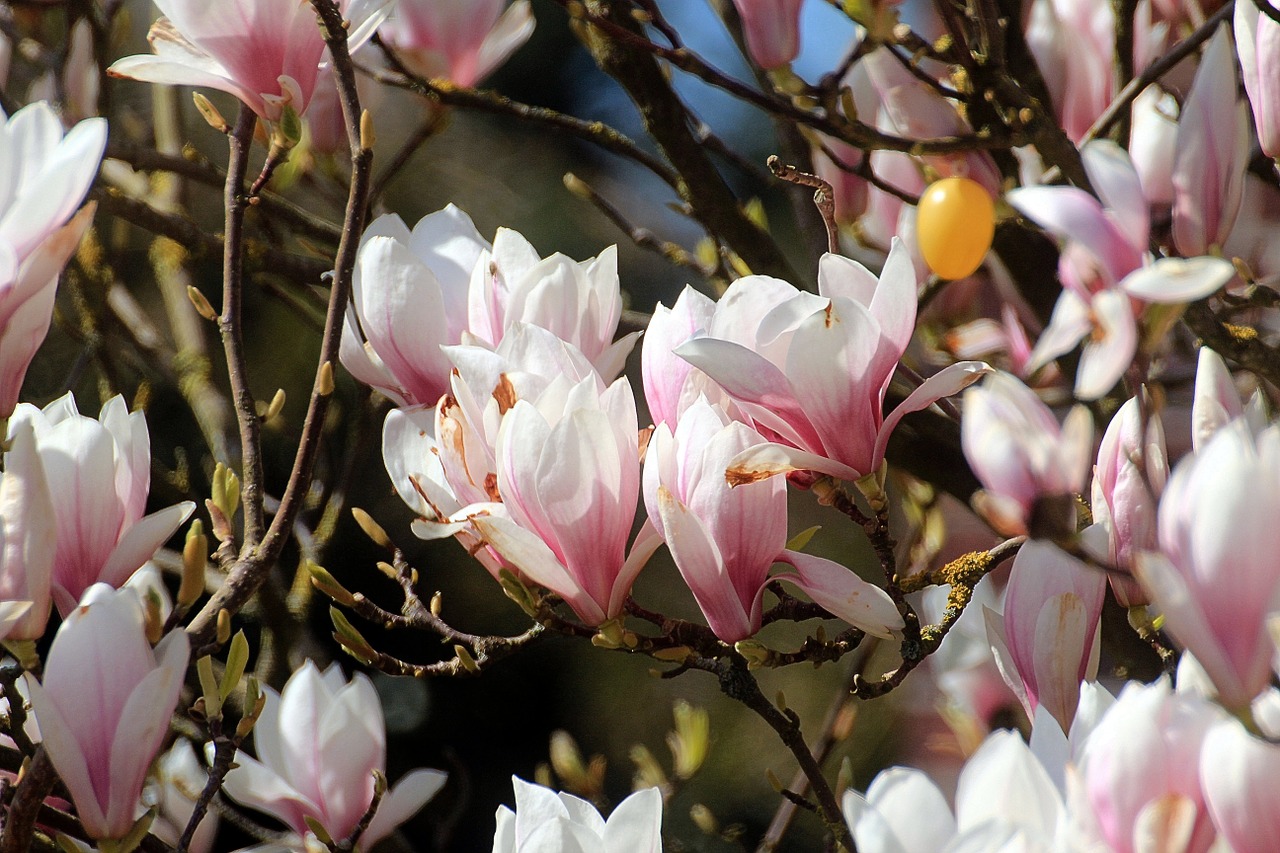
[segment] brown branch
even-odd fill
[[[681,178],[678,188],[681,198],[689,205],[694,217],[742,258],[752,271],[794,281],[801,281],[771,236],[750,220],[704,149],[697,144],[687,107],[672,90],[670,82],[652,53],[636,44],[651,44],[633,30],[638,26],[622,7],[590,0],[586,5],[585,41],[599,67],[622,84],[638,108],[647,132],[654,138]]]
[[[248,368],[242,333],[243,270],[242,266],[244,214],[250,202],[243,188],[248,165],[248,156],[257,117],[247,105],[241,104],[235,127],[229,135],[230,149],[224,199],[226,215],[223,260],[223,302],[218,324],[222,339],[240,441],[242,497],[244,515],[243,546],[250,551],[260,543],[265,525],[263,471],[260,442],[260,422],[248,380]]]

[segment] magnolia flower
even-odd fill
[[[0,188],[0,418],[13,413],[27,368],[46,335],[51,321],[56,287],[62,269],[93,218],[92,204],[76,212],[97,172],[105,146],[108,127],[103,119],[86,119],[64,135],[61,122],[47,103],[37,102],[22,109],[6,120],[0,111],[0,173],[10,176]]]
[[[1215,834],[1206,809],[1199,779],[1200,756],[1205,735],[1220,715],[1212,705],[1199,697],[1175,693],[1166,678],[1150,685],[1130,681],[1081,746],[1076,775],[1069,777],[1074,816],[1086,838],[1116,853],[1159,850],[1201,853],[1209,849]],[[1151,847],[1151,838],[1165,837],[1163,846]]]
[[[748,50],[753,60],[762,68],[771,69],[783,66],[795,59],[799,52],[799,23],[800,13],[804,0],[733,0],[742,21],[743,32]]]
[[[1036,0],[1031,4],[1025,36],[1027,44],[1045,80],[1060,124],[1070,139],[1078,143],[1112,100],[1116,87],[1114,66],[1115,40],[1115,14],[1108,0]]]
[[[746,425],[730,421],[724,413],[701,399],[686,412],[674,434],[665,422],[658,426],[647,450],[644,474],[644,494],[650,520],[667,545],[715,635],[730,643],[745,639],[761,628],[761,602],[771,567],[778,561],[792,565],[796,572],[773,576],[797,585],[832,614],[873,635],[887,637],[904,623],[888,593],[862,580],[843,566],[825,559],[787,550],[787,501],[785,480],[776,478],[731,489],[724,473],[732,458],[763,439]]]
[[[8,640],[37,640],[44,634],[51,606],[50,588],[56,540],[55,509],[51,491],[36,447],[34,432],[30,425],[21,425],[12,435],[11,447],[4,457],[4,472],[0,476],[0,638]]]
[[[199,0],[155,0],[163,16],[152,25],[148,37],[155,55],[132,55],[116,61],[108,70],[108,75],[148,82],[211,88],[232,94],[267,122],[280,123],[291,114],[296,118],[307,111],[327,48],[312,5],[296,0],[222,0],[212,4]],[[351,25],[348,35],[348,49],[355,50],[367,40],[385,17],[390,0],[338,0],[339,9]]]
[[[988,368],[978,361],[954,364],[922,383],[885,419],[882,410],[884,394],[914,330],[916,310],[916,278],[904,244],[896,239],[879,279],[859,263],[835,254],[824,254],[819,267],[819,295],[803,292],[780,280],[751,275],[735,282],[722,297],[707,335],[695,337],[677,349],[675,353],[708,375],[725,390],[757,431],[774,441],[751,448],[732,461],[728,476],[740,484],[795,470],[808,470],[851,481],[880,471],[890,433],[904,414],[923,409],[941,397],[953,394],[980,377]]]
[[[1275,647],[1267,632],[1266,617],[1280,607],[1280,568],[1274,559],[1280,540],[1280,428],[1268,428],[1254,439],[1243,420],[1223,426],[1201,450],[1179,463],[1165,490],[1158,513],[1159,551],[1140,554],[1135,566],[1155,605],[1165,614],[1167,632],[1196,658],[1212,680],[1225,706],[1242,709],[1270,683]]]
[[[289,678],[280,694],[265,686],[266,705],[253,731],[257,759],[237,751],[234,767],[223,782],[226,793],[243,805],[274,815],[304,839],[309,834],[308,819],[316,821],[335,842],[349,838],[367,812],[374,796],[375,774],[386,772],[386,741],[384,717],[378,696],[368,678],[358,672],[349,683],[335,663],[323,673],[309,660]],[[359,837],[360,849],[368,850],[416,812],[445,784],[445,773],[417,768],[404,776],[385,793],[369,825]]]
[[[1235,274],[1230,262],[1217,257],[1163,258],[1147,264],[1146,251],[1150,233],[1148,201],[1129,155],[1109,140],[1093,140],[1081,148],[1082,161],[1099,198],[1075,187],[1055,186],[1024,187],[1007,193],[1008,203],[1064,243],[1059,263],[1059,278],[1064,288],[1046,328],[1033,351],[1027,369],[1032,372],[1084,341],[1075,387],[1077,397],[1088,400],[1102,396],[1114,386],[1132,362],[1139,341],[1135,313],[1141,307],[1132,300],[1173,304],[1204,298],[1224,286]]]
[[[363,234],[354,271],[350,321],[344,325],[339,358],[356,379],[376,388],[399,405],[435,404],[447,389],[451,364],[440,346],[460,343],[467,326],[468,285],[474,269],[488,247],[467,215],[452,204],[419,220],[411,232],[397,215],[384,215],[369,225]]]
[[[1275,771],[1280,758],[1280,744],[1254,736],[1237,719],[1225,719],[1213,726],[1204,739],[1200,759],[1199,773],[1206,807],[1222,838],[1234,853],[1266,853],[1280,848],[1280,786],[1275,785]]]
[[[1140,400],[1135,397],[1127,401],[1113,417],[1103,437],[1094,470],[1091,507],[1094,520],[1106,537],[1106,550],[1099,556],[1118,569],[1131,569],[1133,555],[1138,551],[1155,549],[1156,543],[1156,506],[1168,476],[1168,464],[1163,427],[1158,413],[1148,411],[1144,438]],[[1110,581],[1118,601],[1125,607],[1147,603],[1145,592],[1135,580],[1112,575]]]
[[[153,650],[146,639],[143,609],[132,590],[113,590],[104,584],[94,584],[61,624],[45,662],[43,682],[28,681],[31,701],[50,760],[70,792],[80,820],[91,839],[119,839],[130,831],[147,770],[166,736],[179,696],[190,652],[186,633],[179,630],[168,633]]]
[[[1280,91],[1277,87],[1280,83],[1272,72],[1280,58],[1280,24],[1261,11],[1255,2],[1237,3],[1234,9],[1234,37],[1245,89],[1252,109],[1253,118],[1261,148],[1271,158],[1280,158]],[[1278,9],[1271,0],[1258,0],[1269,5],[1273,10]]]
[[[1007,535],[1074,532],[1074,495],[1083,491],[1088,474],[1093,437],[1092,419],[1083,406],[1074,407],[1060,427],[1051,410],[1025,385],[1007,373],[993,372],[981,386],[967,390],[963,399],[964,416],[961,426],[961,441],[965,456],[984,489],[974,497],[975,506],[998,531]]]
[[[529,0],[518,0],[503,12],[507,0],[399,0],[391,16],[379,29],[380,35],[409,70],[423,78],[446,78],[459,86],[468,87],[477,85],[531,37],[535,24]]]
[[[1227,26],[1223,24],[1211,40],[1202,57],[1194,80],[1183,106],[1178,126],[1172,182],[1174,190],[1173,211],[1173,239],[1179,252],[1187,256],[1202,255],[1222,246],[1232,230],[1241,202],[1251,145],[1247,108],[1237,97],[1237,85],[1231,39]]]
[[[451,205],[421,219],[411,232],[396,215],[382,216],[365,230],[353,279],[352,320],[345,325],[339,358],[354,377],[382,391],[399,405],[434,404],[448,391],[452,362],[441,347],[466,343],[496,348],[510,328],[519,322],[540,326],[578,348],[608,381],[620,374],[638,333],[613,342],[622,308],[615,247],[607,248],[600,256],[578,264],[560,253],[541,260],[536,250],[517,232],[499,228],[492,246],[481,237],[467,214]]]
[[[952,853],[1009,849],[1051,851],[1063,812],[1063,799],[1041,761],[1015,731],[993,732],[965,764],[957,784],[954,817],[938,787],[921,772],[899,766],[879,773],[865,796],[851,790],[844,794],[842,809],[860,853]]]
[[[512,325],[495,351],[482,346],[445,347],[446,353],[455,366],[449,392],[434,409],[415,407],[391,410],[384,423],[383,454],[387,470],[402,499],[420,516],[411,525],[416,536],[429,540],[453,536],[498,579],[502,569],[519,570],[503,560],[493,549],[485,547],[470,521],[475,514],[505,514],[498,491],[496,444],[503,416],[520,399],[536,400],[555,382],[598,381],[598,376],[579,350],[542,328],[520,323]]]
[[[117,395],[104,405],[97,421],[79,414],[71,393],[41,409],[28,404],[19,405],[10,421],[9,434],[12,438],[25,423],[34,429],[36,445],[49,481],[59,486],[59,498],[54,505],[58,531],[52,582],[54,603],[65,617],[85,590],[98,581],[118,588],[158,550],[195,508],[189,500],[143,516],[150,488],[150,439],[143,412],[128,413],[123,398]]]
[[[558,793],[512,776],[515,795],[515,810],[502,806],[497,809],[493,853],[521,853],[525,851],[554,851],[558,853],[661,853],[662,796],[657,788],[648,788],[635,792],[621,802],[606,821],[590,803],[566,793]]]
[[[1039,707],[1045,708],[1064,732],[1069,730],[1079,701],[1081,682],[1095,678],[1098,664],[1100,619],[1106,591],[1106,576],[1046,542],[1035,540],[1025,543],[1015,559],[1005,596],[1003,619],[986,610],[988,634],[1003,674],[1031,718]]]
[[[563,380],[554,382],[534,401],[520,399],[502,418],[496,444],[497,486],[507,516],[475,514],[471,522],[492,548],[534,582],[559,594],[588,625],[596,626],[619,615],[636,576],[661,541],[646,523],[628,553],[627,544],[636,511],[640,478],[637,418],[634,398],[628,381],[621,377],[606,389],[596,374],[573,384]]]

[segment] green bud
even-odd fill
[[[230,646],[224,671],[219,690],[221,698],[224,702],[238,684],[246,668],[250,652],[249,646],[243,631],[238,631],[232,639]]]

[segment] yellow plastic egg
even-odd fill
[[[952,177],[939,180],[928,186],[920,199],[917,210],[917,239],[923,258],[931,270],[943,279],[954,280],[968,276],[978,269],[991,245],[994,234],[994,202],[981,184],[968,178]]]

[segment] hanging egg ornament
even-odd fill
[[[970,276],[981,265],[991,245],[994,234],[995,211],[993,199],[982,185],[969,178],[951,177],[936,181],[927,187],[919,201],[917,211],[917,239],[923,258],[930,269],[943,279],[954,280]]]

